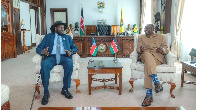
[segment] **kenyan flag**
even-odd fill
[[[116,38],[117,37],[115,37],[112,42],[110,48],[111,54],[113,54],[119,51],[120,49],[120,47]]]
[[[80,36],[85,35],[84,28],[84,23],[83,10],[83,6],[81,9],[81,22],[80,26],[81,24],[80,29]]]

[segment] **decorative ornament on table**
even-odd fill
[[[24,21],[22,18],[21,25],[21,29],[24,29],[24,24],[25,26]]]
[[[153,14],[155,18],[155,24],[154,22],[155,29],[155,33],[157,33],[157,31],[160,31],[160,23],[161,23],[160,19],[161,21],[160,16],[160,12],[157,12],[155,15]]]
[[[136,33],[138,32],[138,29],[136,24],[134,24],[133,27],[133,32]]]
[[[75,36],[78,36],[79,30],[79,23],[77,21],[75,24],[74,30]]]
[[[98,8],[100,13],[104,12],[103,11],[103,8],[105,8],[105,3],[104,2],[100,2],[99,0],[98,4]]]
[[[130,24],[128,24],[128,27],[126,29],[127,35],[130,36],[132,35],[132,29],[130,28]]]
[[[68,27],[66,29],[66,34],[68,34],[72,33],[72,24],[68,25]]]

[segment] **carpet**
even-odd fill
[[[79,78],[81,81],[81,85],[79,86],[80,94],[75,92],[75,82],[71,82],[71,87],[69,90],[72,94],[74,98],[72,99],[67,99],[62,95],[60,94],[62,87],[62,82],[56,82],[50,83],[49,88],[51,96],[49,102],[46,106],[41,105],[41,101],[43,94],[43,87],[40,88],[41,92],[41,99],[34,100],[33,109],[36,110],[40,107],[140,107],[145,96],[146,90],[143,86],[143,79],[134,82],[134,89],[132,93],[128,92],[131,87],[129,83],[130,74],[131,70],[130,69],[131,59],[127,58],[117,58],[121,63],[123,67],[122,84],[122,95],[118,95],[118,90],[108,89],[101,89],[92,91],[92,95],[88,95],[87,72],[87,63],[90,57],[86,58],[81,58],[79,61],[80,67],[79,74]],[[35,47],[29,51],[31,52],[19,55],[15,58],[8,59],[1,62],[1,83],[9,86],[10,90],[10,100],[11,110],[29,110],[30,108],[34,90],[35,74],[34,69],[34,65],[31,58],[35,55]],[[178,62],[176,62],[177,70],[176,78],[175,79],[176,87],[172,93],[177,97],[172,99],[169,93],[170,85],[166,84],[163,84],[164,91],[160,93],[156,93],[153,89],[153,96],[154,100],[151,106],[154,107],[160,107],[164,106],[169,107],[177,107],[182,106],[187,110],[196,110],[196,85],[184,84],[184,87],[180,87],[181,64]],[[195,77],[188,72],[185,75],[185,79],[191,81],[196,81],[196,77]],[[94,60],[112,60],[112,57],[107,57],[101,58],[97,57],[93,57]],[[100,76],[96,75],[93,77],[104,78],[109,78],[114,76],[112,75]],[[104,83],[93,82],[92,86],[102,85]],[[114,85],[114,82],[110,82],[106,84]]]

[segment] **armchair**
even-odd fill
[[[176,86],[174,82],[173,82],[175,77],[176,71],[176,67],[174,65],[175,60],[176,62],[176,57],[170,51],[166,56],[165,54],[166,64],[159,65],[156,67],[158,79],[164,83],[167,83],[171,85],[170,94],[172,98],[176,98],[175,97],[172,93],[173,90]],[[130,92],[134,91],[133,90],[133,82],[137,80],[138,79],[144,79],[144,64],[138,61],[138,54],[136,50],[138,41],[140,35],[136,34],[134,36],[134,51],[130,54],[130,58],[132,59],[131,67],[130,65],[131,71],[131,77],[129,81],[132,87],[129,91]],[[171,37],[169,33],[167,34],[163,34],[164,37],[166,41],[167,46],[170,47]]]
[[[39,88],[42,84],[41,77],[41,75],[39,81],[37,81],[40,73],[41,66],[42,56],[41,56],[38,54],[36,54],[32,59],[33,63],[34,61],[35,67],[36,77],[36,81],[35,83],[39,82],[38,83],[38,84],[36,87],[35,85],[38,95],[34,98],[39,99],[40,95],[39,96],[40,92]],[[79,84],[80,86],[80,81],[78,75],[79,66],[78,59],[81,57],[77,54],[75,54],[72,56],[73,62],[73,72],[70,79],[71,79],[71,80],[76,82],[76,91],[77,93],[81,93],[78,89]],[[63,65],[57,65],[51,70],[50,74],[50,78],[49,82],[59,81],[63,81],[64,71],[63,67],[61,66]],[[44,37],[44,35],[42,35],[36,34],[36,47],[41,42]],[[72,36],[72,40],[73,39],[73,35],[69,35]],[[71,85],[67,86],[70,87],[70,86]]]

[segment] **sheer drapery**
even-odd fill
[[[197,48],[197,43],[199,43],[200,42],[196,39],[199,39],[199,37],[197,33],[199,32],[200,18],[198,14],[200,9],[199,5],[200,1],[199,0],[195,0],[189,1],[190,0],[185,0],[184,11],[183,10],[182,23],[181,39],[180,42],[180,61],[191,61],[191,56],[189,54],[192,48],[198,49]]]
[[[142,7],[141,20],[141,28],[142,28],[140,33],[143,33],[144,31],[144,22],[145,18],[146,6],[146,0],[142,0]]]
[[[151,0],[152,4],[151,14],[152,12],[151,17],[151,21],[154,25],[155,19],[154,15],[158,12],[158,1],[156,0]]]
[[[177,58],[180,58],[180,42],[181,38],[180,34],[181,30],[181,24],[183,12],[185,1],[186,0],[175,0],[174,13],[174,39],[172,44],[171,51]]]

